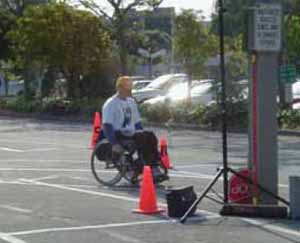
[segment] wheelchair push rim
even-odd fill
[[[96,180],[101,184],[107,186],[112,186],[118,183],[122,178],[122,172],[118,169],[116,165],[112,163],[112,154],[110,149],[107,149],[106,156],[103,156],[106,158],[99,158],[99,156],[97,156],[97,152],[100,148],[106,142],[101,142],[96,145],[96,147],[93,152],[91,158],[91,166],[92,172]]]

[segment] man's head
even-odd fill
[[[132,85],[132,81],[130,77],[128,76],[122,76],[118,78],[116,82],[116,89],[120,95],[127,97],[127,96],[131,96]]]

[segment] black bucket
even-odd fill
[[[168,208],[168,213],[169,217],[178,218],[182,217],[192,205],[197,198],[196,194],[194,191],[193,186],[189,186],[187,187],[181,188],[169,189],[166,195],[166,197]],[[190,213],[188,216],[192,216],[195,212],[197,207],[195,207]]]

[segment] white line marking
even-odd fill
[[[0,184],[14,184],[23,185],[27,185],[28,183],[18,181],[18,180],[9,181],[1,180],[0,178]]]
[[[0,204],[0,208],[6,209],[17,212],[25,213],[27,214],[32,213],[32,210],[26,209],[21,208],[8,205],[4,205]]]
[[[0,168],[0,171],[28,171],[49,172],[91,172],[91,170],[85,169],[72,169],[54,168]]]
[[[92,171],[88,169],[77,169],[49,168],[0,168],[0,171],[27,171],[46,172],[80,172],[89,173]],[[216,176],[212,175],[204,174],[200,173],[196,173],[187,171],[175,171],[177,172],[172,172],[170,175],[173,177],[189,178],[204,179],[212,179]],[[288,188],[288,185],[280,184],[279,183],[279,187],[286,188]],[[107,171],[102,171],[107,173],[111,173],[113,172]],[[219,180],[223,181],[223,178],[219,178]]]
[[[47,183],[43,182],[34,181],[26,179],[20,179],[18,180],[24,182],[28,183],[32,183],[33,185],[50,187],[64,190],[80,192],[81,193],[93,195],[106,197],[121,200],[132,202],[136,202],[135,203],[139,202],[139,199],[137,198],[128,197],[124,196],[119,196],[114,194],[108,193],[99,192],[95,191],[86,190],[78,188],[74,188],[69,186],[54,184]],[[205,214],[216,217],[216,216],[219,217],[221,216],[218,214],[203,210],[197,210],[197,212],[204,214]],[[168,205],[161,203],[157,203],[161,206],[165,207]]]
[[[264,222],[261,222],[257,220],[248,219],[246,218],[242,218],[242,220],[252,225],[262,228],[272,231],[284,233],[292,235],[299,237],[300,237],[300,232],[298,231],[292,230],[282,227],[274,225],[269,225]]]
[[[59,185],[55,184],[51,184],[43,182],[33,181],[35,180],[23,179],[18,180],[20,181],[30,183],[37,185],[49,187],[66,190],[79,192],[82,193],[93,195],[101,196],[110,198],[123,200],[131,202],[138,202],[138,199],[136,198],[128,197],[124,196],[120,196],[112,194],[99,192],[86,190],[82,189]]]
[[[78,160],[77,159],[71,160],[52,160],[36,159],[0,159],[0,162],[28,162],[43,163],[47,163],[51,162],[56,163],[54,162],[61,163],[65,163],[63,162],[70,163],[77,163],[75,164],[82,163],[87,163],[87,161],[86,159]]]
[[[22,153],[25,151],[23,150],[16,149],[4,147],[0,147],[0,150],[4,151],[13,152]]]
[[[109,224],[93,225],[85,226],[71,227],[51,228],[39,229],[26,231],[22,231],[12,232],[8,234],[14,236],[24,235],[28,235],[53,232],[75,231],[85,230],[96,229],[100,229],[117,228],[124,227],[137,226],[153,224],[163,224],[174,223],[178,223],[178,219],[162,219],[162,220],[140,221],[129,222],[123,223],[115,223]],[[188,219],[191,221],[207,220],[211,219],[220,218],[219,214],[218,216],[196,216]]]
[[[77,180],[86,181],[90,182],[91,180],[85,177],[81,177],[73,176],[64,175],[63,177],[65,177],[71,179]]]
[[[1,239],[7,242],[12,243],[28,243],[11,235],[3,233],[0,233],[0,239]]]
[[[56,148],[38,148],[36,149],[31,149],[23,151],[25,152],[43,152],[52,151],[56,151],[60,149]]]
[[[181,174],[186,175],[193,176],[197,178],[198,177],[202,179],[204,178],[207,179],[212,179],[216,176],[212,175],[204,174],[200,173],[196,173],[187,171],[175,171],[177,172],[172,172],[172,174],[176,175]],[[222,179],[221,177],[220,179]]]
[[[191,165],[181,165],[175,166],[176,168],[177,170],[177,168],[182,169],[190,168],[205,167],[217,167],[215,168],[222,166],[220,163],[220,165],[212,164],[191,164],[193,165],[189,164]]]
[[[141,221],[125,223],[106,224],[102,225],[91,225],[87,226],[71,227],[52,228],[40,229],[28,231],[25,231],[13,232],[9,234],[13,236],[24,235],[29,235],[43,233],[55,232],[70,231],[74,231],[85,230],[96,229],[115,228],[133,226],[139,225],[158,224],[174,222],[177,222],[174,220],[153,220],[151,221]]]
[[[58,175],[52,175],[48,176],[35,178],[30,178],[30,180],[36,181],[40,181],[50,179],[55,179],[61,177]]]
[[[138,199],[124,196],[120,196],[112,194],[99,192],[91,191],[77,188],[73,188],[68,186],[58,185],[41,182],[34,181],[25,179],[19,179],[22,181],[26,182],[31,183],[38,186],[45,186],[59,189],[78,192],[93,195],[102,196],[115,199],[127,201],[132,202],[137,202],[140,200]],[[252,220],[245,218],[240,218],[242,221],[247,222],[253,225],[262,227],[276,232],[280,232],[292,235],[300,236],[300,233],[296,231],[288,229],[278,226],[271,225],[267,225],[265,224],[267,223],[256,220]],[[212,217],[216,218],[220,218],[221,216],[215,213],[204,210],[198,210],[198,212],[201,212],[211,216]],[[161,204],[158,205],[163,206],[167,206],[164,204],[159,203]],[[61,231],[61,227],[60,229],[59,227],[57,231]],[[74,228],[68,228],[67,229],[71,230]],[[16,235],[21,233],[16,232]],[[141,222],[137,222],[136,224],[140,223]],[[105,227],[103,226],[97,226],[100,227]],[[114,227],[118,227],[116,226],[111,226]],[[29,231],[32,232],[36,232],[34,231]],[[85,226],[83,227],[87,227],[89,226]],[[96,226],[92,226],[90,227],[94,227]],[[43,232],[38,232],[41,233]]]

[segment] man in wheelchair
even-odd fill
[[[132,84],[132,80],[127,76],[122,76],[117,79],[116,86],[117,93],[108,99],[103,106],[102,110],[103,128],[103,135],[105,136],[112,146],[112,151],[114,156],[117,156],[123,153],[126,148],[126,144],[133,142],[139,154],[143,157],[143,164],[151,166],[154,179],[159,178],[164,180],[169,178],[161,178],[162,177],[168,177],[159,170],[160,156],[158,150],[158,140],[152,131],[144,131],[141,124],[141,120],[137,105],[135,101],[131,96]]]

